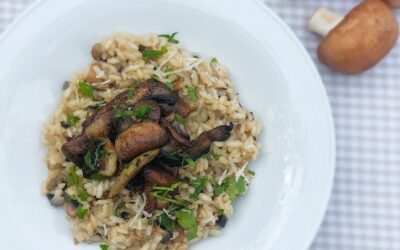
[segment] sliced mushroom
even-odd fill
[[[129,163],[123,170],[117,178],[116,182],[115,183],[112,187],[108,195],[108,198],[111,198],[118,194],[127,184],[140,170],[141,168],[150,162],[158,155],[159,151],[159,149],[155,149],[144,153],[138,156]]]
[[[230,132],[233,128],[233,124],[229,124],[231,125],[222,125],[215,128],[211,130],[204,132],[199,135],[198,139],[191,143],[194,146],[185,151],[185,154],[194,159],[201,157],[204,153],[208,151],[210,147],[212,142],[217,141],[226,141],[230,136]]]
[[[384,2],[388,4],[390,7],[395,8],[400,8],[400,0],[384,0]]]
[[[153,184],[149,182],[145,184],[144,189],[144,193],[146,196],[146,203],[144,209],[145,211],[150,212],[154,209],[156,204],[156,198],[149,193],[152,191]]]
[[[124,162],[129,161],[140,154],[156,148],[158,148],[164,145],[168,142],[168,135],[163,127],[157,123],[149,121],[145,121],[143,122],[134,124],[118,136],[115,142],[115,149],[117,153],[118,159]]]
[[[104,145],[103,147],[106,153],[105,154],[99,161],[99,167],[100,171],[98,173],[104,176],[113,176],[117,168],[117,155],[115,151],[114,146],[110,140],[106,140]]]
[[[179,144],[182,146],[186,147],[190,147],[192,146],[189,139],[183,135],[179,132],[178,131],[172,124],[167,123],[166,126],[168,131],[171,135],[174,140]]]
[[[147,181],[160,186],[170,186],[176,182],[177,180],[176,176],[175,176],[161,166],[154,163],[150,163],[150,164],[146,166],[143,170],[143,175],[144,177]]]
[[[66,158],[77,166],[80,167],[84,165],[84,157],[87,151],[95,149],[96,145],[94,144],[96,144],[95,140],[83,135],[75,137],[74,137],[69,141],[62,146],[61,149],[62,153],[66,156]]]
[[[94,60],[98,61],[103,60],[103,56],[102,45],[99,43],[98,43],[94,45],[91,50],[91,54]]]

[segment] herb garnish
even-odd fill
[[[237,195],[242,193],[246,191],[246,187],[245,180],[243,176],[240,176],[237,182],[235,180],[234,176],[229,176],[225,178],[221,184],[222,185],[217,185],[214,189],[214,196],[218,196],[224,192],[228,195],[231,200],[235,200]]]
[[[173,90],[174,86],[173,88],[173,83],[171,82],[166,82],[164,83],[166,87],[170,90]]]
[[[240,176],[237,182],[236,183],[236,187],[237,193],[242,193],[246,191],[246,189],[245,180],[243,176]]]
[[[86,192],[82,192],[82,193],[78,195],[78,197],[80,200],[80,201],[84,202],[88,200],[86,199],[88,199],[90,195]]]
[[[68,174],[66,178],[66,183],[67,187],[71,187],[75,185],[79,185],[80,181],[80,179],[78,175],[76,173],[76,169],[74,165],[73,167],[71,167]]]
[[[64,123],[69,127],[75,126],[76,124],[80,119],[80,117],[76,116],[72,113],[70,114],[68,114],[65,122]]]
[[[217,214],[219,216],[223,215],[224,213],[224,209],[218,209]]]
[[[173,69],[169,68],[168,68],[164,70],[164,72],[167,76],[168,75],[172,72],[173,72]]]
[[[105,244],[101,244],[100,247],[101,250],[108,250],[109,246]]]
[[[160,78],[157,74],[153,73],[151,75],[151,79],[159,81],[160,79]]]
[[[163,34],[159,35],[159,37],[163,37],[167,39],[168,41],[169,42],[173,44],[177,44],[180,42],[177,40],[173,38],[177,35],[178,32],[175,32],[170,35],[168,34]]]
[[[196,163],[195,160],[189,157],[184,157],[183,160],[183,164],[187,164],[191,167],[195,168],[196,167]]]
[[[147,60],[157,58],[163,55],[168,52],[168,49],[164,46],[160,46],[162,47],[158,50],[144,50],[142,53],[143,58]]]
[[[87,179],[92,180],[103,180],[111,178],[110,176],[105,176],[98,173],[95,173],[93,174]]]
[[[166,201],[179,206],[186,206],[186,204],[184,201],[171,198],[167,197],[171,191],[173,191],[182,183],[178,182],[173,184],[169,187],[165,187],[156,185],[153,186],[153,191],[149,194],[156,198],[163,201]]]
[[[80,205],[76,210],[76,216],[81,219],[83,219],[86,215],[88,213],[88,209],[84,208]]]
[[[249,169],[247,169],[247,171],[250,175],[255,176],[255,172]]]
[[[121,118],[125,116],[134,116],[138,119],[139,119],[143,120],[148,118],[148,113],[150,110],[150,106],[148,105],[142,105],[144,106],[137,107],[133,110],[123,110],[116,113],[115,118]]]
[[[133,93],[134,95],[135,89],[134,88],[130,88],[128,91],[127,95],[128,97],[128,99],[132,99],[133,97]]]
[[[218,63],[217,58],[213,57],[211,60],[212,65],[213,63],[217,63],[217,61]]]
[[[186,125],[188,123],[187,119],[182,116],[178,114],[175,114],[174,119],[174,121],[176,121],[184,125]]]
[[[199,196],[200,193],[205,189],[205,185],[206,185],[208,181],[208,177],[206,176],[202,176],[192,181],[190,185],[195,188],[195,192],[188,197],[192,199],[193,200],[198,200]]]
[[[191,101],[196,102],[198,99],[196,92],[196,91],[195,87],[188,85],[190,86],[185,86],[187,93],[191,100]]]
[[[98,160],[102,158],[106,153],[105,149],[104,151],[104,146],[106,142],[102,142],[97,145],[95,150],[94,151],[92,150],[87,151],[85,155],[84,156],[84,161],[87,167],[94,171],[96,170],[96,167],[98,163]]]
[[[217,159],[221,156],[213,152],[210,151],[208,152],[201,157],[204,158],[210,161],[211,160],[219,160]]]
[[[188,230],[188,232],[186,236],[188,240],[190,240],[194,239],[197,235],[197,223],[192,211],[191,211],[187,209],[183,209],[179,211],[177,211],[175,212],[176,218],[177,216],[178,224],[183,228],[187,230]]]
[[[156,217],[156,220],[160,226],[162,228],[169,231],[173,231],[174,229],[174,224],[173,222],[165,212]]]
[[[89,84],[83,81],[79,81],[79,90],[82,95],[88,97],[94,97],[93,92],[93,87]]]

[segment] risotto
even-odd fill
[[[54,113],[44,127],[43,140],[49,150],[45,159],[48,170],[48,178],[44,181],[42,190],[53,206],[63,206],[70,221],[75,242],[97,242],[101,249],[187,249],[190,244],[210,235],[217,236],[233,214],[232,202],[238,197],[245,194],[254,172],[247,168],[248,163],[257,157],[260,147],[256,139],[262,127],[252,113],[241,106],[236,92],[225,68],[214,58],[201,58],[181,46],[174,33],[170,35],[148,35],[144,37],[121,34],[105,38],[91,48],[93,62],[64,83],[59,103]]]

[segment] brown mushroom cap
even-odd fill
[[[395,8],[400,8],[400,0],[384,0],[384,2],[388,4],[390,7]]]
[[[379,0],[366,0],[355,8],[324,38],[317,51],[320,61],[329,66],[333,69],[348,74],[353,74],[360,73],[370,68],[379,62],[394,46],[398,38],[398,25],[395,16],[385,3]]]

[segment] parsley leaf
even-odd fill
[[[187,93],[191,100],[191,101],[196,102],[198,99],[196,92],[196,91],[195,87],[191,86],[185,86]]]
[[[128,97],[128,99],[132,99],[133,97],[133,93],[134,95],[135,89],[134,88],[130,88],[128,91],[127,95]]]
[[[93,155],[93,151],[89,150],[89,152],[88,150],[84,156],[84,159],[85,165],[91,169],[92,170],[96,170],[94,163],[92,161]]]
[[[213,57],[211,60],[212,65],[213,63],[217,63],[217,61],[218,63],[217,58]]]
[[[168,41],[169,42],[173,44],[178,44],[179,42],[178,40],[174,39],[174,38],[178,32],[175,32],[170,35],[168,34],[163,34],[159,35],[159,37],[163,37],[167,39]]]
[[[250,175],[255,176],[255,172],[249,169],[247,169],[247,171]]]
[[[178,220],[178,224],[188,231],[187,235],[186,236],[188,240],[190,240],[194,239],[197,235],[197,223],[193,214],[192,211],[188,210],[179,210],[181,211],[176,211],[175,214]]]
[[[167,214],[165,212],[156,217],[156,220],[160,226],[162,228],[169,231],[173,231],[174,229],[174,225],[173,221],[169,218]]]
[[[224,209],[218,209],[217,214],[219,216],[224,215]]]
[[[86,199],[88,199],[90,195],[86,192],[82,192],[82,193],[78,195],[78,198],[83,202],[88,200]]]
[[[101,250],[108,250],[109,248],[109,246],[105,244],[101,244],[100,247]]]
[[[159,76],[157,74],[153,73],[151,75],[151,79],[156,80],[160,80]]]
[[[185,163],[189,165],[189,166],[194,168],[196,167],[196,163],[195,160],[189,157],[184,157],[183,160],[183,164],[185,164]]]
[[[88,211],[88,209],[84,208],[81,206],[79,206],[76,210],[76,216],[81,219],[82,219],[87,215]]]
[[[65,124],[69,126],[67,127],[71,127],[75,125],[80,119],[80,117],[76,116],[72,113],[70,114],[68,114],[66,119]]]
[[[178,114],[175,114],[174,119],[174,121],[176,121],[184,125],[186,125],[188,122],[186,118]]]
[[[126,110],[118,111],[115,116],[115,118],[121,118],[125,116],[134,116],[138,119],[139,119],[143,120],[148,118],[148,113],[150,110],[150,106],[148,105],[145,105],[137,107],[133,110]]]
[[[174,87],[172,82],[167,82],[165,83],[164,83],[166,87],[170,90],[173,90]]]
[[[105,142],[102,142],[97,145],[95,150],[94,151],[92,150],[87,151],[85,155],[84,154],[84,159],[85,165],[91,169],[91,170],[95,171],[98,163],[98,160],[102,158],[106,153],[106,151],[104,149]]]
[[[164,70],[164,72],[167,76],[168,75],[172,72],[173,72],[173,69],[169,68],[168,68]]]
[[[102,175],[98,173],[95,173],[93,174],[87,179],[92,180],[103,180],[111,178],[112,177]]]
[[[81,81],[79,81],[79,90],[82,95],[88,97],[94,97],[93,92],[93,87],[89,84],[85,82]]]
[[[208,181],[208,177],[207,176],[203,176],[196,179],[191,182],[191,186],[195,188],[195,192],[188,197],[192,199],[193,200],[198,200],[199,196],[200,193],[205,189],[205,185],[206,185]]]
[[[147,60],[152,59],[158,58],[159,57],[163,55],[168,52],[168,49],[164,46],[160,46],[162,47],[158,50],[144,50],[142,53],[143,58]]]
[[[76,173],[76,169],[74,165],[73,167],[71,167],[68,174],[66,178],[66,183],[67,187],[71,187],[75,185],[79,185],[80,179],[78,175]]]
[[[221,156],[213,152],[208,151],[210,152],[208,152],[201,157],[204,158],[210,161],[211,160],[216,160]]]
[[[236,187],[237,193],[242,193],[246,191],[246,187],[245,180],[243,176],[242,177],[241,175],[236,183]]]

